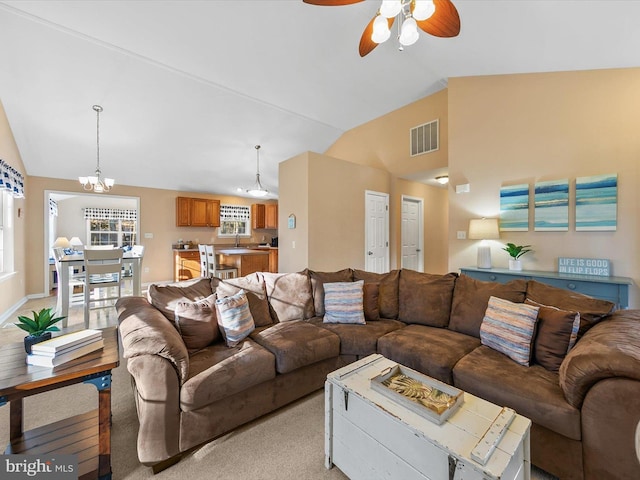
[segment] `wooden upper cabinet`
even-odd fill
[[[264,204],[251,204],[251,219],[252,229],[262,229],[266,228],[265,225],[265,218],[266,210]]]
[[[251,207],[252,229],[278,229],[278,204],[252,204]]]
[[[270,229],[278,229],[278,204],[266,204],[265,209],[265,228]]]
[[[220,227],[220,200],[185,197],[176,197],[176,226],[207,227]]]

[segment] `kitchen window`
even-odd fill
[[[245,237],[249,237],[251,235],[250,210],[250,206],[232,205],[220,205],[220,225],[218,233],[218,237],[234,237],[237,235]]]

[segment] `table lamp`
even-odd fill
[[[52,248],[60,248],[67,249],[71,247],[71,244],[69,240],[65,237],[57,237],[53,245],[52,244]]]
[[[74,251],[80,251],[83,244],[79,237],[75,236],[69,240],[69,242]]]
[[[485,241],[487,240],[499,238],[499,231],[498,220],[494,218],[484,218],[480,219],[471,219],[469,223],[469,239],[476,240],[481,240],[477,254],[477,267],[487,269],[491,268],[491,254],[490,245]]]

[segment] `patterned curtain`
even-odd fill
[[[250,206],[228,205],[220,205],[220,217],[221,221],[239,221],[250,220]]]
[[[0,159],[0,190],[5,189],[16,198],[24,198],[24,176],[12,167],[4,160]]]
[[[57,217],[58,215],[58,205],[56,201],[50,198],[49,199],[49,214]]]
[[[123,209],[101,208],[88,207],[84,209],[84,215],[85,219],[108,220],[122,219],[123,220],[137,220],[137,210]]]

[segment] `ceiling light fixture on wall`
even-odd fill
[[[435,181],[442,185],[448,184],[449,180],[449,179],[448,175],[441,175],[435,177]]]
[[[96,112],[97,118],[97,164],[95,172],[95,176],[82,176],[78,177],[81,184],[84,190],[92,190],[97,193],[104,193],[109,192],[114,185],[115,180],[111,178],[101,178],[100,161],[100,149],[99,126],[100,113],[104,109],[99,105],[93,105],[92,109]]]
[[[259,165],[259,153],[261,146],[259,145],[255,145],[256,152],[257,156],[257,166],[256,181],[253,187],[246,192],[251,195],[257,197],[264,197],[269,193],[267,189],[263,187],[260,180]]]

